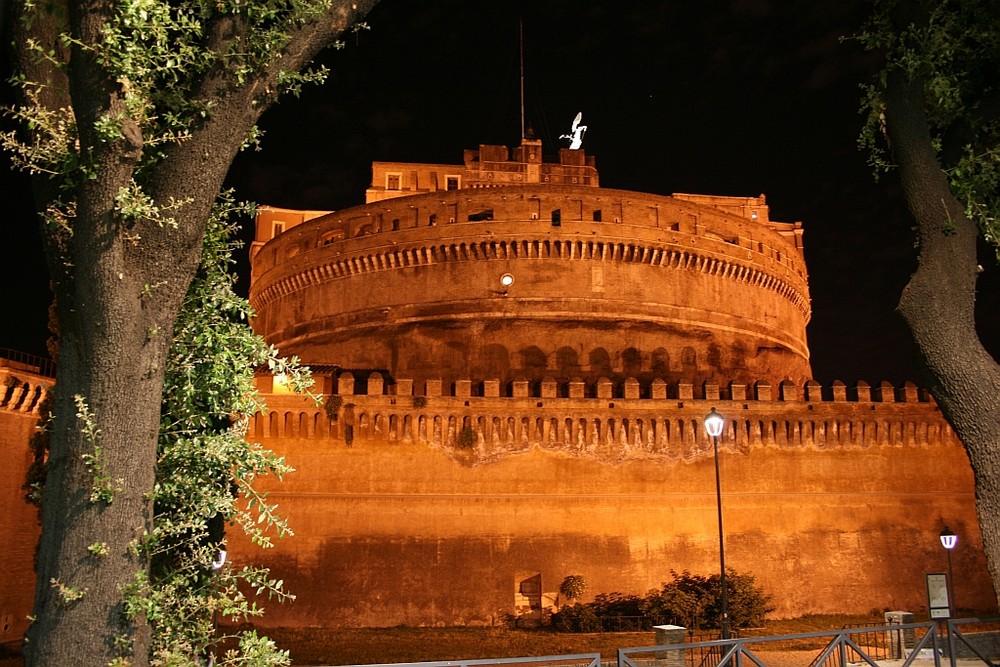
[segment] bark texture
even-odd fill
[[[912,333],[928,385],[943,412],[965,446],[974,472],[978,518],[994,590],[1000,589],[1000,409],[1000,367],[981,344],[975,328],[974,311],[979,268],[976,250],[978,229],[964,214],[963,206],[952,193],[934,151],[924,107],[924,81],[897,69],[889,73],[886,86],[886,125],[908,206],[916,221],[919,245],[919,266],[902,293],[898,308]]]
[[[127,122],[121,139],[107,143],[95,135],[95,120],[124,109],[123,83],[103,69],[86,47],[64,48],[57,38],[65,15],[70,33],[83,45],[98,43],[114,4],[89,0],[71,3],[20,27],[16,36],[18,63],[31,80],[51,82],[39,102],[52,109],[72,108],[79,130],[79,153],[96,167],[96,176],[75,187],[76,213],[68,228],[42,228],[57,301],[60,332],[60,352],[48,478],[44,494],[34,621],[28,633],[27,665],[106,665],[118,656],[131,656],[131,665],[147,665],[150,634],[144,618],[128,619],[121,591],[148,567],[136,547],[149,527],[164,369],[176,315],[199,262],[205,224],[232,160],[262,112],[275,100],[280,70],[299,71],[345,29],[363,17],[377,0],[334,1],[325,15],[296,29],[287,51],[261,75],[241,82],[223,66],[211,71],[197,83],[197,96],[213,103],[213,114],[195,127],[189,140],[173,145],[159,163],[144,166],[141,180],[145,192],[160,206],[184,202],[170,213],[176,225],[122,219],[115,208],[115,195],[135,177],[144,152],[142,129]],[[209,47],[222,51],[247,28],[227,16],[210,24]],[[50,46],[69,67],[62,71],[36,59],[25,46],[30,37]],[[36,202],[41,210],[56,198],[59,183],[37,174],[34,180]],[[91,498],[95,486],[110,491],[111,501]]]

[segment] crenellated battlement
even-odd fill
[[[774,386],[765,380],[760,380],[751,385],[733,381],[722,385],[716,382],[705,382],[698,385],[688,381],[668,382],[658,378],[645,385],[630,376],[617,385],[607,378],[601,378],[591,385],[578,378],[563,382],[550,379],[533,382],[521,378],[505,384],[496,379],[474,383],[470,380],[460,380],[447,384],[441,380],[427,380],[418,388],[412,379],[401,378],[389,384],[380,372],[372,372],[366,380],[358,379],[350,372],[340,372],[336,378],[336,393],[342,395],[382,395],[467,398],[471,397],[496,398],[569,398],[690,400],[771,401],[793,402],[797,401],[820,402],[934,403],[933,397],[910,381],[899,387],[885,380],[874,388],[864,380],[851,387],[837,380],[828,388],[815,381],[806,382],[801,388],[789,380]]]
[[[827,388],[813,381],[800,388],[789,382],[774,387],[763,381],[750,387],[733,382],[726,385],[654,382],[644,388],[632,377],[617,387],[605,378],[589,388],[583,381],[531,383],[518,379],[505,386],[497,380],[485,380],[474,392],[471,381],[458,381],[447,387],[440,381],[426,381],[418,393],[412,381],[404,378],[388,385],[380,373],[372,373],[365,382],[358,382],[350,372],[335,378],[341,407],[350,404],[356,441],[421,442],[442,449],[466,463],[486,463],[535,446],[572,455],[616,461],[640,458],[662,458],[675,461],[697,459],[711,454],[711,445],[701,421],[713,406],[728,419],[721,447],[744,453],[756,447],[868,448],[874,446],[929,446],[958,443],[930,395],[909,382],[899,388],[885,381],[875,388],[863,382],[849,388],[840,381]],[[256,417],[250,435],[257,438],[344,438],[343,407],[332,422],[322,406],[314,406],[298,396],[277,394],[267,397],[270,413]]]

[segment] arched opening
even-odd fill
[[[556,365],[559,372],[560,376],[567,379],[580,373],[579,355],[576,350],[567,346],[559,348],[556,352]]]
[[[603,376],[610,377],[612,374],[612,368],[610,355],[602,346],[591,351],[588,356],[589,366],[589,372],[592,377],[598,377]]]
[[[542,377],[547,366],[547,358],[544,352],[538,346],[530,346],[519,350],[521,371],[528,380],[536,380]]]
[[[651,368],[654,374],[658,377],[665,377],[669,374],[670,366],[670,358],[669,354],[665,348],[659,347],[654,350],[651,356]]]
[[[622,364],[624,373],[626,377],[638,377],[642,370],[642,356],[638,349],[630,347],[622,351]]]

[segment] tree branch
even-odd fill
[[[945,414],[967,446],[980,427],[969,417],[997,407],[997,389],[1000,385],[1000,369],[978,339],[974,318],[976,281],[979,273],[977,255],[977,228],[965,215],[963,206],[953,195],[935,154],[924,109],[924,85],[920,77],[910,77],[899,68],[888,72],[886,87],[886,116],[890,142],[898,165],[901,182],[908,206],[917,223],[919,250],[918,268],[902,293],[898,308],[912,333],[931,390]]]
[[[238,85],[234,80],[233,73],[224,67],[213,68],[195,86],[195,98],[213,100],[211,116],[199,126],[193,129],[189,138],[167,148],[163,159],[151,170],[148,178],[152,189],[176,201],[196,200],[189,220],[197,228],[207,214],[212,201],[203,201],[205,191],[217,192],[237,151],[261,115],[277,97],[279,90],[278,82],[282,72],[301,70],[337,37],[367,13],[379,0],[335,0],[331,9],[318,19],[295,28],[289,35],[289,50],[281,55],[259,76]],[[241,40],[247,27],[239,22],[220,20],[210,28],[212,49],[222,50]],[[163,230],[149,229],[148,234],[160,234]],[[187,215],[182,212],[179,221],[182,226]],[[204,187],[207,180],[212,187]],[[195,244],[200,246],[200,235]]]

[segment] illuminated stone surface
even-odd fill
[[[913,386],[821,386],[811,381],[806,330],[811,311],[800,224],[771,221],[764,197],[664,196],[600,188],[594,160],[581,151],[561,150],[559,164],[542,163],[540,142],[528,139],[512,151],[493,145],[466,152],[464,165],[375,163],[365,205],[334,212],[261,211],[251,252],[255,327],[272,343],[314,365],[324,394],[338,393],[355,414],[354,445],[346,449],[340,426],[303,398],[269,395],[270,413],[256,417],[250,436],[283,453],[298,471],[271,496],[285,507],[297,536],[258,556],[236,541],[234,558],[264,561],[300,596],[296,604],[270,609],[266,623],[367,625],[492,623],[508,614],[537,615],[531,604],[549,606],[564,576],[582,574],[591,594],[615,591],[642,594],[669,578],[671,569],[713,575],[719,562],[711,445],[700,422],[713,406],[728,419],[721,443],[727,563],[740,572],[751,572],[773,597],[777,615],[922,608],[924,571],[942,570],[944,558],[937,536],[945,522],[963,535],[956,593],[963,607],[991,607],[992,601],[975,516],[972,475],[963,449],[929,397]],[[272,379],[260,376],[261,389],[267,394]]]
[[[254,326],[274,345],[311,363],[354,369],[376,369],[393,378],[471,380],[475,388],[486,379],[566,382],[577,376],[591,384],[605,376],[618,386],[628,376],[648,385],[652,380],[805,382],[811,377],[806,332],[810,309],[800,223],[770,222],[764,197],[658,196],[596,187],[596,172],[580,152],[564,150],[561,165],[545,165],[538,183],[496,186],[494,175],[527,177],[530,163],[468,160],[466,167],[419,165],[423,172],[401,164],[376,164],[369,204],[311,218],[276,209],[262,212],[253,249],[251,301],[258,314]],[[463,188],[414,194],[422,183],[445,183],[456,177]],[[506,157],[503,147],[481,147],[478,156]],[[517,281],[507,289],[498,281],[506,273]],[[401,189],[382,190],[381,182]],[[273,238],[276,222],[283,233]],[[387,192],[410,196],[386,198]]]

